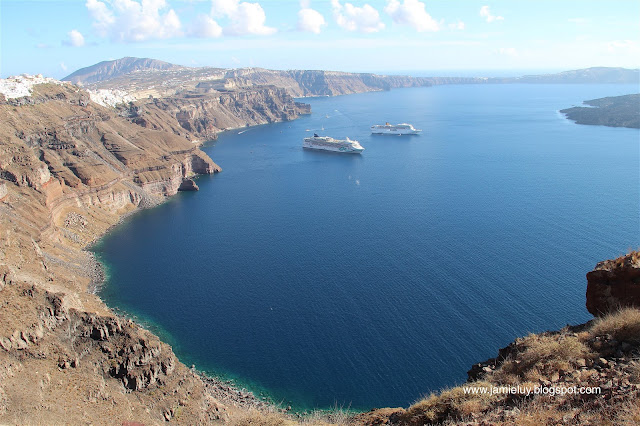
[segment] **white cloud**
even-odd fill
[[[412,26],[417,32],[433,31],[433,32],[441,30],[438,22],[431,17],[426,11],[424,2],[416,0],[405,0],[401,3],[397,0],[388,0],[387,5],[384,10],[392,19],[396,24]]]
[[[637,41],[629,40],[615,40],[617,41],[612,41],[607,44],[607,50],[612,53],[631,54],[638,54],[640,51],[640,45]]]
[[[93,27],[101,37],[105,37],[109,35],[109,30],[114,26],[116,19],[111,10],[107,6],[106,4],[96,0],[87,0],[85,5],[88,9],[89,13],[93,20]]]
[[[277,30],[272,27],[265,26],[266,17],[265,13],[259,3],[240,2],[239,0],[212,0],[212,4],[211,13],[212,17],[219,17],[226,18],[231,22],[223,28],[223,33],[229,35],[245,35],[249,34],[258,35],[267,35],[274,34]]]
[[[107,4],[98,0],[87,0],[86,6],[93,20],[93,27],[101,37],[109,37],[113,40],[123,42],[137,42],[152,39],[164,39],[182,35],[181,30],[181,23],[175,11],[171,9],[164,13],[161,12],[169,7],[166,0],[113,0]]]
[[[187,34],[194,37],[203,38],[213,38],[220,37],[223,31],[221,26],[214,20],[210,16],[206,15],[199,15],[194,21],[191,26]]]
[[[458,22],[448,24],[448,28],[452,30],[464,30],[465,28],[465,23],[462,21],[458,20]]]
[[[486,18],[486,22],[490,23],[496,21],[501,21],[505,19],[501,16],[498,16],[492,15],[489,9],[489,6],[486,5],[481,7],[480,12],[480,16]]]
[[[322,14],[315,10],[308,7],[308,2],[300,2],[303,8],[299,10],[298,15],[298,20],[297,27],[299,31],[304,31],[319,34],[324,26],[328,25],[327,24]]]
[[[357,31],[367,33],[377,32],[385,28],[385,24],[381,22],[378,11],[368,4],[366,4],[362,7],[356,7],[349,3],[345,3],[343,7],[338,0],[331,0],[334,17],[339,26],[349,31]]]
[[[78,31],[74,29],[75,30],[72,30],[67,33],[68,39],[64,41],[63,40],[63,44],[70,46],[76,47],[80,47],[84,45],[85,43],[84,36]]]
[[[64,62],[60,62],[60,66],[63,71],[67,71],[68,67],[66,66]]]

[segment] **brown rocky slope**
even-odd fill
[[[127,213],[156,204],[184,187],[194,189],[192,176],[217,172],[221,170],[193,141],[213,135],[217,127],[209,129],[193,124],[214,120],[220,104],[203,105],[200,111],[182,119],[176,118],[184,105],[178,100],[165,102],[181,108],[175,109],[151,102],[149,106],[132,104],[117,110],[92,103],[87,92],[69,84],[36,84],[30,96],[7,99],[0,95],[0,314],[0,423],[28,424],[115,424],[133,421],[152,424],[173,420],[195,425],[224,418],[237,407],[264,405],[249,394],[210,380],[205,380],[179,362],[168,345],[135,324],[117,317],[90,291],[100,278],[99,269],[85,248]],[[252,117],[226,115],[229,125],[263,122],[294,118],[297,110],[304,110],[272,88],[258,89],[242,98],[228,97],[238,109],[241,102],[257,106]]]

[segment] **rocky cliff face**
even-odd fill
[[[127,213],[137,208],[155,204],[175,192],[195,174],[211,174],[221,169],[192,142],[173,133],[142,128],[119,116],[116,111],[91,103],[87,93],[71,85],[45,84],[34,86],[32,96],[6,99],[0,95],[0,228],[0,387],[0,423],[80,423],[89,418],[100,423],[139,421],[150,424],[180,417],[188,423],[203,423],[220,417],[224,406],[213,399],[200,378],[177,361],[170,348],[137,325],[117,318],[91,291],[99,279],[99,270],[89,254],[82,250]]]
[[[129,114],[132,121],[146,128],[163,129],[181,135],[193,135],[202,140],[214,139],[219,131],[223,130],[295,119],[301,114],[311,113],[309,105],[295,102],[285,89],[269,86],[262,86],[239,91],[211,91],[205,86],[196,90],[188,91],[160,99],[142,100],[138,101],[135,113]]]
[[[587,274],[586,306],[588,311],[595,316],[600,316],[610,313],[623,307],[635,307],[640,308],[640,253],[633,252],[627,255],[614,260],[609,260],[598,263],[593,271]]]
[[[254,85],[273,85],[284,88],[293,96],[297,97],[318,96],[332,96],[375,91],[389,90],[393,88],[431,86],[431,80],[424,78],[416,78],[405,76],[385,76],[367,73],[352,73],[332,71],[308,70],[297,70],[281,71],[252,68],[248,69],[230,70],[225,75],[225,85],[233,87],[250,87]]]
[[[293,119],[309,111],[307,105],[295,103],[285,90],[272,87],[255,87],[250,90],[221,92],[198,88],[167,99],[147,99],[115,108],[105,107],[92,102],[88,93],[73,85],[28,78],[30,86],[20,89],[21,77],[0,87],[0,116],[0,285],[0,423],[81,423],[87,420],[106,424],[136,422],[155,424],[171,420],[187,424],[201,424],[223,419],[241,407],[260,407],[265,405],[249,393],[212,379],[205,379],[181,364],[168,346],[136,324],[116,317],[93,292],[102,279],[101,269],[85,248],[131,211],[154,205],[181,190],[190,191],[199,189],[192,177],[221,170],[199,147],[199,140],[213,138],[220,129]]]

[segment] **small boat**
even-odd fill
[[[405,123],[393,125],[387,122],[385,125],[375,125],[371,126],[371,133],[374,134],[404,135],[414,135],[419,133],[423,130],[416,129],[410,124]]]

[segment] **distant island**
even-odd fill
[[[583,103],[590,106],[582,107],[574,107],[561,110],[561,113],[566,114],[567,118],[574,121],[578,124],[601,125],[615,127],[640,128],[640,94],[631,94],[627,95],[612,97],[607,97],[586,101]]]

